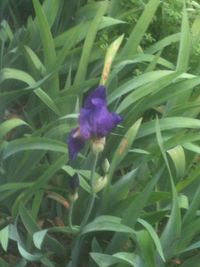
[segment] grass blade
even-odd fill
[[[144,34],[150,23],[151,22],[156,10],[157,9],[160,2],[159,0],[150,0],[147,4],[145,8],[136,25],[130,35],[128,40],[121,53],[121,56],[127,56],[136,54],[137,50],[138,47],[142,39]]]
[[[108,6],[108,2],[107,1],[103,1],[101,7],[98,11],[94,19],[91,23],[89,29],[88,27],[88,32],[83,46],[82,53],[78,69],[76,75],[75,79],[74,84],[76,84],[84,80],[87,72],[87,68],[89,63],[89,59],[94,42],[98,28],[103,16],[104,15],[106,11]]]

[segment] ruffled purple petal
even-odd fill
[[[116,125],[113,127],[115,127],[123,121],[123,118],[118,114],[112,112],[111,114],[112,114],[113,123]]]
[[[79,130],[78,128],[74,129],[73,129],[69,136],[68,140],[67,140],[69,155],[70,159],[72,160],[76,159],[77,155],[84,146],[85,144],[85,140],[78,134]]]
[[[106,106],[102,106],[102,107],[95,108],[88,110],[90,109],[81,109],[80,118],[79,117],[80,132],[82,136],[86,139],[88,139],[92,137],[103,137],[109,134],[122,120],[121,116],[117,114],[109,112]]]
[[[106,88],[103,86],[98,86],[96,89],[89,94],[84,103],[84,108],[88,108],[88,109],[92,108],[97,105],[102,105],[106,106]]]

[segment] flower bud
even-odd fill
[[[110,168],[110,164],[107,158],[105,159],[104,160],[102,166],[103,171],[107,174],[108,173]]]
[[[104,177],[100,177],[96,182],[93,189],[95,193],[97,193],[103,189],[106,185],[108,181],[108,178],[106,174]]]
[[[75,202],[78,198],[79,197],[78,192],[76,192],[73,194],[70,193],[69,197],[70,201],[71,202]]]
[[[78,198],[78,191],[77,193],[79,186],[79,178],[77,174],[73,175],[75,176],[70,177],[69,183],[70,197],[69,195],[70,201],[76,201]]]
[[[69,183],[70,193],[72,193],[72,194],[76,192],[79,186],[79,178],[77,174],[76,174],[71,177],[70,178]]]
[[[92,150],[94,154],[97,154],[103,151],[105,146],[106,139],[107,138],[104,137],[100,138],[92,140]]]

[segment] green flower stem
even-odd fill
[[[89,204],[84,217],[81,224],[81,230],[87,222],[89,218],[92,211],[92,207],[93,208],[96,196],[96,194],[94,190],[94,177],[97,163],[98,159],[98,153],[96,154],[95,155],[93,167],[91,171],[90,180],[91,189],[92,193],[91,198],[89,202]]]
[[[73,215],[74,201],[71,201],[69,209],[69,227],[72,228],[73,228],[72,217]]]
[[[88,208],[86,212],[82,222],[81,225],[81,229],[84,227],[88,220],[92,211],[92,207],[93,208],[96,196],[96,194],[92,194],[92,196],[89,203]]]
[[[99,153],[95,154],[94,162],[92,168],[90,178],[90,182],[92,194],[91,196],[87,210],[80,226],[80,232],[75,241],[74,245],[72,249],[72,260],[70,264],[70,267],[75,267],[79,266],[79,262],[81,257],[81,254],[83,246],[84,237],[81,236],[81,232],[83,228],[87,223],[91,214],[94,204],[96,196],[96,194],[94,190],[94,177],[97,163],[98,159],[98,154]]]

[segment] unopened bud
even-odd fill
[[[106,185],[108,181],[108,178],[106,174],[104,177],[100,177],[97,181],[94,186],[94,192],[97,193],[103,189]]]
[[[103,171],[107,174],[108,173],[110,168],[110,164],[107,158],[105,159],[104,160],[102,166]]]
[[[105,146],[106,139],[107,138],[104,137],[100,138],[92,140],[92,150],[94,154],[97,154],[103,151]]]
[[[69,198],[71,202],[75,202],[78,198],[79,197],[78,192],[73,193],[75,194],[71,194],[70,193]]]
[[[75,176],[70,177],[69,184],[70,192],[71,194],[75,194],[77,191],[79,187],[79,178],[77,174],[73,175]]]

